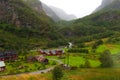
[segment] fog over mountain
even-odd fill
[[[47,4],[42,3],[42,6],[47,15],[53,19],[55,21],[59,21],[60,19],[56,13],[50,8],[46,5]]]
[[[47,15],[53,19],[54,21],[65,20],[72,20],[78,18],[74,15],[70,15],[66,13],[66,12],[59,8],[51,6],[45,5],[47,4],[42,3],[42,6]]]
[[[95,11],[96,12],[102,9],[109,9],[120,8],[120,0],[103,0],[102,3]]]
[[[78,18],[76,16],[71,14],[71,15],[68,14],[64,11],[62,9],[51,6],[49,6],[61,19],[66,20],[72,20]]]

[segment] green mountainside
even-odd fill
[[[53,20],[48,17],[43,10],[42,10],[40,1],[38,0],[5,0],[0,0],[0,34],[0,48],[1,50],[8,49],[12,50],[32,48],[39,46],[39,47],[43,47],[47,46],[48,42],[54,40],[59,40],[57,39],[61,36],[56,32],[56,26],[55,28]]]
[[[63,28],[59,30],[63,35],[69,38],[73,41],[76,42],[80,42],[78,43],[83,42],[91,41],[93,40],[105,38],[112,38],[110,37],[114,38],[112,37],[119,38],[115,36],[119,36],[120,34],[120,9],[119,11],[120,7],[120,1],[118,0],[114,0],[112,3],[108,4],[98,11],[92,14],[81,19],[76,20],[70,25],[67,26],[69,27],[63,27]],[[106,0],[109,3],[110,0]],[[102,0],[104,1],[106,1],[104,0]]]
[[[91,41],[105,38],[109,38],[112,40],[119,40],[120,30],[120,12],[119,7],[120,1],[118,0],[116,0],[106,5],[104,3],[104,7],[99,10],[96,12],[84,18],[71,21],[60,21],[55,23],[51,18],[47,16],[44,10],[43,10],[41,2],[38,0],[1,0],[0,3],[0,49],[2,50],[9,49],[13,49],[17,50],[21,49],[31,49],[37,47],[47,48],[56,47],[64,45],[69,41],[71,41],[75,43],[82,43]],[[104,0],[105,2],[109,0]]]

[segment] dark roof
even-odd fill
[[[14,51],[4,51],[5,55],[6,53],[9,54],[16,54],[16,52]]]
[[[16,52],[14,51],[3,51],[5,52],[0,52],[0,57],[3,57],[7,54],[16,54]]]

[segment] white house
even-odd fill
[[[5,69],[5,65],[4,61],[0,61],[0,72],[4,71]]]

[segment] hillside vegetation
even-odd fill
[[[0,40],[1,44],[0,46],[1,50],[7,49],[12,50],[10,49],[16,50],[21,49],[25,49],[26,46],[26,49],[31,49],[35,47],[46,47],[48,45],[47,41],[57,40],[62,37],[56,32],[56,28],[54,24],[53,20],[48,17],[43,10],[42,10],[40,1],[36,0],[28,0],[30,1],[22,0],[1,0],[0,3],[0,30],[2,34],[1,35],[0,33],[1,37]],[[3,35],[3,33],[4,33],[6,34]],[[37,11],[36,9],[37,6]],[[8,47],[10,48],[5,48]]]

